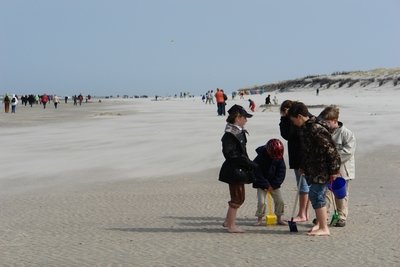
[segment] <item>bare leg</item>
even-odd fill
[[[228,227],[228,220],[229,210],[229,206],[228,209],[226,217],[222,225],[224,227]]]
[[[300,193],[299,198],[299,210],[298,215],[292,220],[295,222],[303,222],[308,221],[308,208],[309,204],[308,193]]]
[[[308,222],[309,218],[309,211],[310,213],[309,209],[310,205],[310,200],[307,194],[307,200],[305,210],[306,219]]]
[[[263,217],[265,217],[266,209],[266,193],[263,189],[259,188],[257,188],[257,210],[255,215],[258,217],[257,224],[256,222],[255,226],[261,226]]]
[[[227,216],[224,223],[224,226],[227,227],[227,231],[230,233],[244,233],[244,230],[241,229],[236,226],[236,221],[237,209],[230,207],[228,209]]]
[[[318,220],[316,224],[312,226],[310,230],[308,230],[308,233],[310,233],[319,229],[319,227]]]
[[[256,222],[255,226],[261,226],[262,224],[263,217],[258,217],[257,224]]]
[[[317,219],[317,224],[314,226],[313,227],[309,233],[308,231],[308,235],[315,236],[328,236],[330,235],[330,231],[327,224],[327,216],[326,207],[322,207],[322,208],[315,209],[315,211]]]

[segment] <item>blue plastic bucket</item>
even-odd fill
[[[342,199],[346,197],[346,180],[342,177],[338,177],[333,181],[332,186],[329,182],[328,187],[328,188],[332,191],[337,199]]]

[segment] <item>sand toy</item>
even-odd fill
[[[332,216],[331,223],[330,221],[330,226],[335,226],[339,219],[339,215],[337,211],[335,200],[335,197],[331,190],[330,194],[331,193],[332,200],[334,208],[334,212]]]
[[[268,214],[266,216],[266,225],[276,225],[277,223],[277,216],[273,213],[272,208],[272,200],[271,193],[269,192],[267,192],[268,202],[267,200],[268,206]]]

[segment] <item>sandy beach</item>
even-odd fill
[[[249,184],[246,188],[246,201],[238,213],[238,225],[247,231],[243,234],[228,234],[222,226],[229,197],[228,187],[216,179],[223,160],[220,141],[225,125],[225,117],[217,117],[216,105],[205,105],[199,97],[187,99],[165,99],[159,102],[148,99],[112,99],[75,106],[62,103],[56,111],[52,105],[45,110],[38,106],[31,107],[18,106],[16,114],[0,113],[1,164],[0,181],[0,266],[255,266],[272,264],[276,266],[400,266],[400,199],[398,195],[400,188],[400,140],[397,135],[400,131],[399,114],[400,87],[371,86],[366,88],[359,87],[321,90],[318,97],[312,89],[300,89],[294,92],[271,93],[271,98],[276,95],[280,103],[286,99],[299,100],[312,107],[310,112],[318,116],[322,105],[337,104],[340,108],[340,120],[355,133],[357,140],[356,165],[356,178],[351,184],[348,224],[343,228],[331,228],[331,237],[310,237],[305,234],[312,222],[298,224],[299,233],[290,233],[287,226],[255,227],[256,191]],[[279,105],[266,108],[258,107],[246,126],[249,132],[247,148],[251,159],[255,157],[255,148],[271,138],[281,138],[279,131]],[[285,217],[289,219],[296,192],[295,178],[292,170],[288,170],[282,191],[285,202]],[[264,101],[266,94],[228,100],[227,108],[235,103],[248,107],[248,98],[254,99],[259,107]]]

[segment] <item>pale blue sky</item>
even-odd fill
[[[0,93],[11,92],[23,93],[38,92],[54,93],[62,95],[80,93],[98,95],[132,94],[167,95],[188,91],[198,95],[217,87],[223,88],[228,92],[244,87],[296,78],[314,74],[327,74],[337,71],[366,70],[381,67],[400,67],[400,1],[396,0],[291,0],[262,1],[210,0],[193,1],[187,0],[124,0],[0,0]]]

